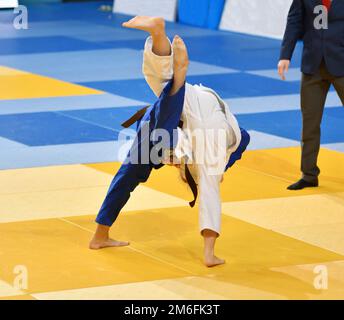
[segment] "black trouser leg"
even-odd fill
[[[303,179],[308,182],[316,182],[320,173],[320,170],[317,165],[317,161],[320,148],[321,122],[323,114],[326,98],[331,84],[330,80],[323,77],[321,72],[314,75],[309,75],[303,74],[301,86],[301,106],[303,122],[302,135],[302,151],[301,168],[303,175]]]

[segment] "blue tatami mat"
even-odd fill
[[[13,10],[0,10],[0,66],[23,71],[103,91],[99,94],[40,97],[21,96],[21,99],[0,100],[0,149],[5,151],[0,160],[0,169],[58,164],[112,161],[119,159],[118,151],[122,142],[118,140],[121,129],[120,124],[140,108],[154,102],[156,98],[142,76],[142,51],[147,34],[141,31],[125,29],[120,26],[129,16],[99,11],[101,4],[111,5],[113,1],[99,1],[95,2],[42,4],[29,5],[29,29],[16,30],[13,26]],[[182,24],[167,22],[166,27],[169,38],[178,33],[184,39],[189,51],[190,63],[187,81],[192,84],[201,84],[213,88],[229,104],[230,108],[237,116],[241,126],[250,131],[252,139],[250,149],[280,148],[299,145],[301,133],[300,90],[300,67],[302,44],[297,45],[286,82],[280,80],[276,69],[281,44],[280,40],[223,31],[197,28]],[[344,136],[344,107],[332,87],[328,97],[322,125],[322,142],[325,147],[343,152]],[[8,71],[3,67],[2,81],[7,81]],[[129,129],[128,140],[134,134]]]

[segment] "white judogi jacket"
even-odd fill
[[[221,220],[221,210],[220,183],[230,156],[240,144],[241,134],[237,120],[230,111],[228,106],[218,95],[214,90],[200,85],[193,85],[186,83],[184,104],[181,119],[183,123],[183,128],[179,129],[178,142],[174,154],[179,158],[186,156],[194,161],[192,173],[198,184],[199,190],[199,214],[200,230],[209,229],[220,234]],[[152,40],[150,36],[146,41],[144,52],[143,67],[143,73],[148,84],[158,98],[164,87],[173,77],[173,53],[169,56],[157,56],[152,51]],[[224,138],[221,140],[217,139],[218,135]]]

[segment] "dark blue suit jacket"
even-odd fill
[[[333,0],[331,8],[329,12],[328,21],[328,29],[323,29],[317,30],[314,26],[314,21],[318,14],[314,13],[314,8],[319,5],[322,5],[322,0],[293,0],[289,13],[287,25],[282,45],[280,59],[291,59],[296,44],[299,39],[303,39],[304,46],[301,69],[303,73],[310,74],[315,74],[319,68],[321,61],[324,59],[329,72],[334,76],[340,77],[344,76],[344,0]]]

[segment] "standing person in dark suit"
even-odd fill
[[[282,45],[278,70],[280,76],[285,81],[285,74],[288,70],[293,52],[298,39],[303,39],[304,47],[302,60],[301,107],[303,120],[302,139],[302,152],[301,169],[303,174],[301,179],[287,188],[291,190],[298,190],[308,187],[317,187],[319,183],[318,178],[320,171],[317,165],[317,160],[320,147],[320,128],[326,97],[332,84],[344,105],[344,0],[293,0],[289,13],[287,25]]]

